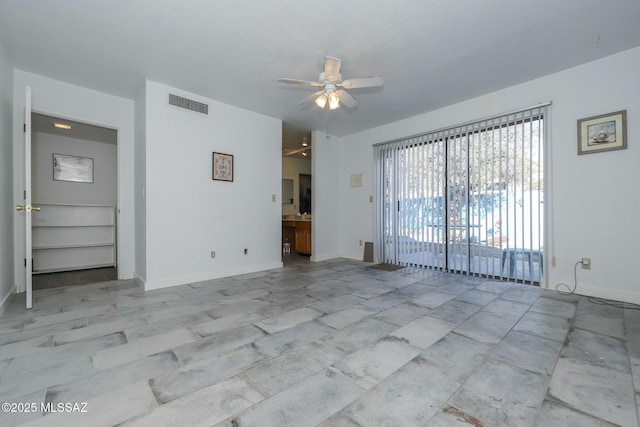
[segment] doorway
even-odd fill
[[[117,131],[112,129],[45,114],[32,112],[32,158],[31,163],[32,203],[41,210],[33,215],[32,230],[32,251],[33,289],[42,289],[99,282],[117,279],[117,202],[118,198]]]
[[[312,252],[312,180],[312,154],[311,131],[299,128],[283,123],[282,128],[282,179],[283,183],[282,202],[282,237],[281,242],[282,252],[282,259],[285,266],[297,265],[301,263],[309,263]]]

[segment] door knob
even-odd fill
[[[23,205],[16,205],[16,210],[19,211],[23,211],[25,210],[25,206]]]

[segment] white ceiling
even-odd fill
[[[402,119],[632,48],[640,45],[640,0],[325,0],[320,2],[303,0],[108,0],[1,0],[0,5],[0,42],[15,67],[131,99],[147,78],[285,121],[285,138],[299,145],[303,133],[313,129],[341,136]],[[314,89],[277,84],[278,77],[317,80],[325,55],[341,58],[343,79],[380,75],[385,79],[384,87],[349,91],[361,102],[356,108],[331,111],[297,104]]]

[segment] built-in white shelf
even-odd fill
[[[107,205],[32,204],[42,209],[32,215],[33,220],[32,224],[33,270],[34,274],[58,271],[64,271],[112,266],[116,266],[116,253],[115,210],[113,206]]]
[[[97,243],[93,244],[79,244],[65,245],[33,246],[32,249],[35,250],[59,249],[80,248],[100,247],[103,246],[112,246],[112,243]]]

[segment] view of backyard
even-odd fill
[[[483,123],[471,128],[453,129],[410,141],[406,146],[386,151],[383,158],[384,178],[384,224],[385,234],[384,251],[386,260],[395,264],[431,267],[451,271],[535,283],[539,283],[543,274],[544,199],[543,158],[543,116],[539,114]]]
[[[435,267],[445,269],[447,258],[454,270],[492,276],[502,276],[529,281],[539,282],[543,268],[541,263],[543,222],[542,209],[542,193],[537,191],[522,191],[520,199],[514,199],[513,194],[503,190],[470,198],[468,210],[471,214],[469,222],[464,215],[459,224],[446,227],[443,205],[441,199],[431,199],[405,200],[405,211],[415,213],[406,220],[399,236],[399,258],[402,263]],[[467,213],[467,207],[463,205],[463,211]]]

